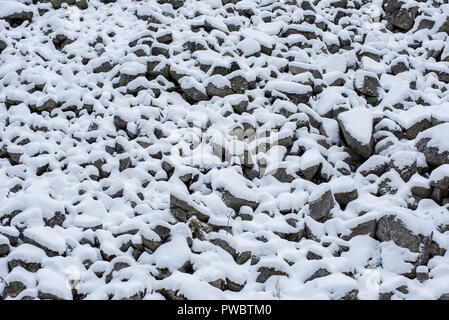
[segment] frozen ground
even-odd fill
[[[239,0],[51,0],[1,0],[0,7],[0,295],[2,299],[449,299],[449,7],[447,0],[418,1],[408,0]]]

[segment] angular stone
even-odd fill
[[[391,157],[390,166],[397,172],[398,172],[402,179],[407,183],[413,175],[418,172],[416,154],[417,153],[405,151],[395,152]]]
[[[357,91],[362,94],[368,97],[375,97],[375,98],[379,97],[379,93],[380,85],[379,81],[375,74],[370,72],[361,71],[358,73],[356,73],[356,78],[354,82],[354,86]]]
[[[448,142],[446,138],[446,133],[449,132],[449,123],[443,123],[428,129],[418,134],[416,139],[417,141],[415,145],[418,150],[423,153],[425,157],[428,164],[435,166],[439,166],[445,164],[449,164],[449,151],[446,151],[445,147],[449,146]]]
[[[359,224],[351,229],[351,233],[347,236],[343,236],[342,239],[348,241],[351,239],[356,236],[363,235],[369,235],[369,236],[374,238],[375,234],[376,227],[377,221],[374,219]]]
[[[28,21],[31,23],[33,16],[33,12],[29,9],[23,4],[21,3],[16,4],[18,5],[14,5],[15,12],[9,13],[9,14],[5,16],[1,16],[0,19],[3,19],[7,21],[13,28],[20,26],[24,21]]]
[[[383,7],[386,13],[386,18],[390,25],[399,30],[405,32],[411,29],[414,25],[415,19],[418,14],[418,6],[404,5],[407,2],[400,0],[383,0]]]
[[[10,298],[16,298],[20,293],[26,289],[26,285],[19,281],[12,281],[8,283],[4,289],[2,295],[3,299]]]
[[[429,257],[431,240],[429,236],[420,234],[416,234],[407,228],[403,222],[395,215],[385,215],[378,220],[375,235],[378,240],[382,242],[385,241],[393,241],[397,246],[409,249],[412,252],[420,254],[416,265],[426,264]]]
[[[265,267],[260,267],[258,270],[259,274],[256,280],[256,282],[260,283],[264,283],[272,276],[287,276],[287,273],[284,272],[276,269],[275,268]]]
[[[387,158],[383,156],[377,155],[373,155],[368,159],[359,167],[357,171],[363,176],[365,177],[371,174],[373,174],[379,177],[384,173],[388,166],[389,162]]]
[[[250,200],[248,200],[234,196],[226,190],[222,189],[218,189],[218,191],[222,194],[222,198],[224,202],[228,207],[233,208],[235,212],[239,212],[242,206],[246,206],[250,207],[254,210],[258,207],[258,203]]]
[[[170,208],[171,210],[173,215],[179,220],[183,222],[186,222],[190,217],[195,216],[201,221],[207,222],[209,218],[209,216],[203,213],[202,213],[190,205],[185,201],[177,198],[177,197],[171,194],[170,197]]]
[[[168,3],[172,5],[173,9],[176,9],[174,10],[181,8],[183,6],[185,1],[183,0],[158,0],[156,1],[160,4],[163,4]]]
[[[304,283],[311,281],[315,279],[327,276],[331,274],[329,271],[323,268],[321,268],[317,270],[317,271],[304,281]]]
[[[4,50],[8,47],[6,46],[8,46],[6,42],[2,40],[0,40],[0,55],[3,51]]]
[[[355,150],[359,154],[365,158],[369,158],[372,154],[374,145],[373,132],[373,122],[372,117],[368,110],[362,109],[352,109],[352,110],[340,113],[338,117],[338,123],[343,132],[344,137],[349,146]]]
[[[355,190],[344,192],[333,193],[335,199],[340,205],[340,206],[344,207],[350,202],[358,198],[358,193],[357,189],[353,189]]]
[[[317,221],[329,216],[330,211],[334,206],[334,200],[330,189],[328,185],[314,191],[310,197],[311,201],[309,204],[310,214],[309,212],[310,217]]]
[[[222,98],[229,95],[233,94],[230,81],[220,75],[215,75],[210,78],[206,87],[206,91],[208,96],[211,97],[217,96]]]

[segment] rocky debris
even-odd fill
[[[335,179],[330,182],[331,189],[334,197],[341,207],[345,207],[352,201],[358,198],[358,194],[357,187],[353,180],[348,177],[341,177],[336,179]]]
[[[2,294],[3,299],[12,298],[16,298],[20,293],[26,289],[26,287],[22,282],[18,281],[11,281],[10,283],[9,281],[3,292],[3,296]]]
[[[311,281],[315,279],[327,276],[331,274],[329,271],[324,268],[319,268],[318,270],[314,272],[311,276],[304,281],[304,283]]]
[[[269,299],[446,299],[449,291],[447,274],[438,271],[447,265],[449,218],[449,140],[447,92],[449,80],[448,11],[441,1],[386,0],[382,2],[334,0],[326,2],[304,0],[270,1],[225,0],[198,3],[192,0],[122,1],[51,0],[22,2],[3,0],[0,6],[0,21],[3,27],[0,38],[0,258],[4,263],[0,280],[1,299],[148,300],[236,299],[260,295]],[[382,274],[382,282],[372,288],[366,283]]]
[[[331,210],[334,206],[334,199],[331,191],[329,185],[323,184],[312,193],[309,199],[309,206],[310,212],[309,214],[311,218],[317,221],[321,220],[325,218],[328,218]]]
[[[259,274],[255,282],[264,283],[272,276],[287,276],[287,273],[284,272],[271,267],[260,267],[258,270]]]
[[[208,79],[210,80],[206,83],[206,91],[208,96],[211,97],[217,96],[222,98],[233,93],[231,88],[231,84],[229,80],[224,77],[220,75],[215,75]]]
[[[388,158],[378,155],[373,155],[368,159],[359,167],[357,171],[362,175],[365,177],[371,174],[373,174],[380,177],[385,171],[387,168],[389,164]]]
[[[388,22],[393,28],[398,30],[402,32],[406,32],[412,28],[415,22],[415,19],[418,13],[418,6],[415,6],[407,4],[406,1],[400,0],[384,0],[382,4],[386,14],[386,18]]]
[[[34,228],[27,228],[24,232],[23,237],[23,241],[30,244],[35,246],[44,250],[47,255],[51,257],[53,256],[64,255],[66,251],[66,242],[64,238],[56,231],[50,227],[36,227]]]
[[[349,146],[353,148],[356,152],[365,158],[369,158],[373,152],[373,126],[372,117],[367,109],[354,109],[349,111],[343,112],[338,115],[339,125],[343,132],[344,137]]]
[[[416,153],[407,151],[403,151],[401,152],[397,152],[392,155],[390,159],[391,159],[390,165],[393,169],[397,171],[401,177],[407,183],[413,175],[418,172],[417,163],[417,158]]]
[[[170,197],[170,206],[172,214],[179,220],[184,222],[188,220],[190,217],[195,216],[201,221],[207,221],[209,218],[209,216],[201,212],[193,206],[186,201],[177,198],[175,195],[171,194]]]
[[[177,9],[181,8],[184,4],[184,0],[156,0],[161,4],[166,4],[166,3],[170,4],[173,8],[173,9]]]
[[[449,128],[449,124],[444,123],[431,128],[419,133],[416,139],[416,147],[419,151],[423,153],[428,163],[434,166],[438,166],[449,163],[449,149],[447,149],[447,142],[446,135]]]
[[[226,190],[218,190],[221,192],[224,203],[229,207],[233,209],[237,212],[239,211],[241,207],[246,206],[252,208],[253,210],[257,208],[258,204],[257,202],[237,197],[233,195],[229,192]]]
[[[380,85],[379,81],[377,77],[374,73],[367,71],[357,70],[355,75],[354,86],[357,91],[368,98],[378,98],[380,95]]]
[[[423,282],[424,282],[429,279],[428,270],[429,269],[425,266],[418,266],[416,270],[416,276],[418,281]]]
[[[417,261],[417,265],[425,265],[429,257],[430,243],[431,239],[430,234],[417,234],[407,228],[405,223],[401,219],[400,217],[393,215],[387,215],[380,218],[377,222],[376,232],[375,237],[381,241],[393,241],[397,246],[409,249],[412,252],[419,253],[419,257]]]
[[[186,95],[191,99],[196,102],[202,101],[204,100],[208,100],[208,97],[204,88],[199,82],[194,79],[190,77],[182,77],[179,81],[181,88]]]
[[[353,238],[354,237],[362,235],[368,235],[374,239],[376,228],[377,223],[376,219],[372,219],[367,221],[366,222],[364,218],[362,218],[362,222],[358,223],[353,227],[351,229],[349,235],[343,236],[342,238],[347,241]]]
[[[51,0],[52,7],[55,9],[59,9],[63,3],[69,5],[74,5],[78,8],[82,10],[87,9],[88,7],[88,1],[86,0]]]
[[[43,250],[35,246],[28,244],[22,244],[7,256],[8,262],[8,266],[10,270],[12,270],[17,267],[21,267],[30,272],[35,272],[42,268],[42,256]]]
[[[314,251],[308,251],[306,256],[308,260],[321,260],[322,258],[322,256],[313,252]]]
[[[298,83],[290,82],[279,80],[274,80],[268,82],[265,87],[265,91],[270,94],[273,95],[276,91],[286,95],[294,104],[304,103],[308,102],[312,94],[312,87]]]
[[[0,55],[8,46],[8,45],[4,40],[0,39]]]
[[[0,2],[2,9],[0,12],[0,19],[7,21],[13,28],[17,27],[21,25],[26,21],[31,23],[33,16],[33,11],[24,4],[19,2],[9,0],[5,0]]]
[[[0,257],[4,257],[8,255],[10,252],[10,247],[9,242],[6,237],[2,236],[1,238],[0,236]]]

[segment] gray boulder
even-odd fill
[[[310,208],[310,217],[317,221],[322,219],[328,217],[331,210],[334,206],[334,200],[329,185],[326,184],[317,188],[310,197],[309,210]]]
[[[423,153],[425,157],[428,164],[435,166],[439,166],[443,164],[449,164],[449,142],[446,137],[449,130],[449,123],[443,123],[428,129],[418,134],[415,145],[418,150]]]
[[[308,278],[303,282],[305,283],[311,281],[315,279],[327,276],[331,274],[329,271],[323,268],[320,268],[315,272]]]
[[[172,213],[179,221],[186,222],[190,217],[195,216],[201,221],[208,222],[209,216],[201,212],[195,208],[187,202],[176,197],[175,195],[171,194],[170,197],[170,208]]]
[[[393,241],[397,246],[409,249],[412,252],[420,254],[416,263],[418,265],[426,264],[430,253],[431,235],[416,234],[406,226],[406,225],[397,215],[387,215],[380,218],[377,223],[375,236],[380,241]]]
[[[233,94],[231,82],[223,76],[219,75],[215,75],[211,77],[207,83],[206,88],[207,95],[210,97],[218,96],[223,98],[224,97]]]
[[[278,276],[287,276],[287,273],[284,272],[276,269],[275,268],[265,267],[260,267],[258,270],[259,274],[256,280],[256,282],[261,283],[265,283],[270,277],[275,275]]]
[[[171,4],[174,9],[178,9],[182,7],[184,4],[184,0],[158,0],[156,1],[160,4],[167,4],[165,3]]]
[[[222,198],[224,202],[228,207],[233,208],[235,212],[239,212],[241,207],[246,206],[250,207],[254,210],[258,207],[258,203],[253,201],[241,198],[238,197],[233,195],[228,191],[222,188],[219,188],[218,191],[222,194]]]
[[[8,11],[7,15],[4,15],[0,13],[0,19],[3,19],[7,21],[11,26],[12,27],[17,27],[21,25],[26,21],[28,21],[31,23],[33,16],[33,11],[23,4],[14,2],[11,1],[11,5],[13,5],[13,7],[9,10]]]
[[[7,44],[4,40],[0,40],[0,55],[3,51],[3,50],[7,48]]]
[[[68,5],[74,5],[80,9],[83,10],[88,8],[88,1],[86,0],[51,0],[51,3],[54,9],[59,9],[63,3],[66,3]]]
[[[386,14],[386,18],[388,22],[393,28],[394,30],[398,30],[404,32],[409,31],[413,26],[416,18],[418,14],[418,7],[409,5],[405,6],[404,4],[409,4],[405,1],[401,0],[383,0],[383,8]]]
[[[356,78],[354,82],[354,86],[357,91],[365,96],[369,97],[373,97],[375,98],[379,97],[380,85],[379,81],[377,77],[374,73],[360,70],[356,74]]]
[[[196,80],[192,77],[186,76],[184,76],[178,80],[182,91],[186,95],[191,99],[196,102],[202,101],[204,100],[208,100],[208,97],[204,88],[202,84],[201,84]]]
[[[373,130],[373,122],[372,117],[368,110],[359,108],[361,109],[353,109],[339,114],[338,119],[339,126],[342,130],[345,139],[349,146],[355,150],[360,155],[365,158],[369,158],[373,152],[374,147]]]

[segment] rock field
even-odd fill
[[[0,0],[0,299],[388,299],[449,299],[449,43],[449,5],[447,0],[201,0]]]

